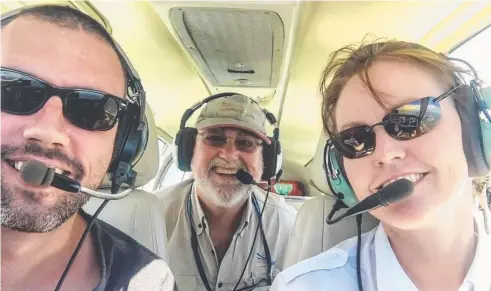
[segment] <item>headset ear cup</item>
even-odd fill
[[[271,159],[272,159],[274,148],[275,146],[273,142],[270,144],[263,144],[262,152],[263,158],[263,173],[261,179],[262,181],[268,180],[273,177],[273,172]]]
[[[133,156],[131,163],[132,166],[136,165],[142,157],[147,147],[149,138],[149,122],[145,116],[145,122],[140,131],[136,129],[140,126],[136,124],[133,125],[129,132],[136,131],[138,136],[134,137],[138,139],[137,143],[138,145]]]
[[[479,111],[476,103],[473,97],[472,89],[468,85],[459,90],[458,100],[455,100],[455,105],[459,115],[461,123],[462,136],[464,151],[468,165],[469,177],[476,177],[488,175],[490,169],[486,161],[484,153],[483,136],[482,137],[481,126],[479,120]]]
[[[177,133],[175,141],[175,153],[174,158],[177,158],[176,162],[178,167],[181,171],[190,172],[191,170],[191,163],[193,155],[196,137],[197,133],[197,129],[193,128],[185,127]]]
[[[272,144],[263,144],[263,148],[262,152],[263,156],[263,173],[261,178],[263,181],[268,180],[272,178],[276,175],[277,171],[277,161],[278,145],[275,139],[268,137],[270,139],[271,143]]]
[[[487,109],[487,112],[491,112],[491,87],[483,87],[479,89],[484,104],[481,105],[485,108],[480,108],[481,112],[480,111],[481,116],[480,121],[482,134],[484,153],[488,165],[491,169],[491,122],[488,118],[482,111]]]
[[[127,118],[122,117],[119,121],[116,135],[115,140],[111,161],[112,162],[116,160],[120,154],[125,140],[126,140],[129,129],[129,125],[128,118]]]
[[[125,157],[129,156],[133,157],[132,161],[126,161],[133,165],[135,158],[140,158],[139,151],[142,151],[146,144],[148,136],[148,129],[145,125],[142,131],[138,131],[140,108],[134,105],[128,107],[126,114],[121,117],[119,121],[111,161],[109,169],[113,169],[115,162],[120,160],[124,154]]]
[[[329,169],[326,169],[328,184],[333,194],[345,204],[349,207],[351,207],[358,203],[358,199],[357,199],[351,186],[346,175],[343,164],[343,158],[339,152],[332,147],[327,153],[328,161],[325,161],[326,166]]]
[[[148,126],[143,126],[140,131],[140,114],[143,114],[140,107],[134,104],[129,104],[127,108],[127,112],[120,118],[116,135],[112,158],[107,172],[110,174],[110,179],[113,183],[113,186],[125,183],[131,186],[134,184],[137,174],[133,169],[134,164],[136,163],[141,156],[146,146],[148,135]]]
[[[277,175],[280,171],[282,169],[283,163],[283,153],[280,141],[278,140],[276,140],[276,148],[275,161],[274,166],[275,164],[275,169],[274,174]]]

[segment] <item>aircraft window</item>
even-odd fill
[[[148,192],[153,192],[157,190],[157,186],[158,178],[162,170],[166,163],[168,152],[171,152],[167,149],[171,148],[169,144],[164,140],[160,138],[158,138],[159,153],[160,157],[159,164],[159,168],[158,173],[154,179],[153,179],[145,185],[138,188]]]
[[[173,161],[172,154],[173,147],[166,141],[164,139],[159,137],[158,141],[159,145],[159,151],[160,155],[159,168],[158,172],[155,178],[153,179],[145,185],[138,188],[148,192],[156,192],[162,189],[167,187],[178,183],[185,179],[189,178],[191,175],[178,169],[176,163]]]
[[[161,182],[158,186],[159,190],[178,183],[185,179],[187,177],[186,172],[184,172],[178,169],[177,166],[176,162],[171,158],[168,168],[165,172],[163,179],[161,179]]]
[[[476,70],[481,80],[485,82],[487,86],[491,85],[491,66],[488,65],[491,64],[491,42],[489,41],[491,38],[491,26],[487,26],[487,27],[469,39],[465,41],[452,51],[451,50],[450,56],[460,58],[465,60],[472,64]]]

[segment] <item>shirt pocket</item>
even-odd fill
[[[242,279],[242,282],[245,282],[249,286],[255,285],[259,283],[256,287],[265,286],[270,286],[267,284],[268,274],[268,270],[267,261],[261,257],[260,259],[256,254],[250,261]],[[274,270],[274,265],[273,268]]]
[[[196,283],[196,276],[194,275],[182,275],[174,274],[178,291],[200,291]]]

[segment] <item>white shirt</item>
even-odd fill
[[[270,291],[299,291],[306,290],[358,291],[356,260],[357,237],[353,237],[318,255],[295,264],[279,274],[274,282]],[[361,270],[363,291],[418,291],[399,263],[392,249],[383,226],[379,224],[376,228],[362,235],[361,252]],[[485,232],[482,225],[476,222],[478,233],[478,240],[474,259],[467,275],[458,291],[491,291],[491,236]]]
[[[184,291],[207,291],[198,270],[191,244],[191,226],[187,209],[188,201],[187,196],[191,193],[191,206],[193,225],[197,235],[200,259],[203,265],[206,277],[212,290],[223,291],[233,290],[235,285],[241,274],[250,251],[258,222],[258,217],[251,198],[248,199],[242,219],[233,239],[220,264],[218,262],[209,232],[208,223],[192,185],[193,180],[187,180],[166,190],[162,200],[164,205],[168,242],[169,265],[175,277],[178,289]],[[284,255],[297,211],[286,203],[284,198],[274,193],[270,193],[262,218],[263,227],[272,260],[272,281],[283,268]],[[252,255],[245,272],[239,284],[238,289],[250,286],[264,287],[268,285],[263,281],[267,278],[267,264],[261,231],[259,229]],[[257,198],[258,205],[261,211],[265,200],[265,192],[253,185],[252,191]],[[253,290],[261,290],[259,287]]]

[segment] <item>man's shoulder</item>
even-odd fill
[[[176,203],[180,203],[184,200],[187,193],[191,189],[194,179],[190,178],[168,187],[160,191],[156,194],[162,201],[165,206],[175,205]]]
[[[161,259],[157,259],[152,261],[140,269],[138,271],[129,281],[128,290],[152,290],[167,291],[171,291],[175,290],[175,279],[168,265],[165,261]]]
[[[160,259],[160,257],[151,251],[131,237],[115,227],[98,218],[97,217],[95,224],[99,233],[98,235],[103,246],[106,247],[111,247],[112,250],[120,252],[123,254],[127,253],[130,254],[136,253],[143,256],[155,259]]]
[[[128,235],[100,219],[96,219],[92,230],[99,255],[102,256],[101,261],[106,275],[103,279],[105,282],[105,290],[118,290],[127,286],[129,290],[174,290],[174,278],[167,264],[164,260]]]
[[[164,213],[166,228],[167,236],[168,240],[173,234],[176,228],[178,221],[182,214],[184,210],[186,197],[190,190],[195,179],[188,179],[179,183],[166,188],[167,189],[162,190],[156,194],[161,200],[163,215]]]

